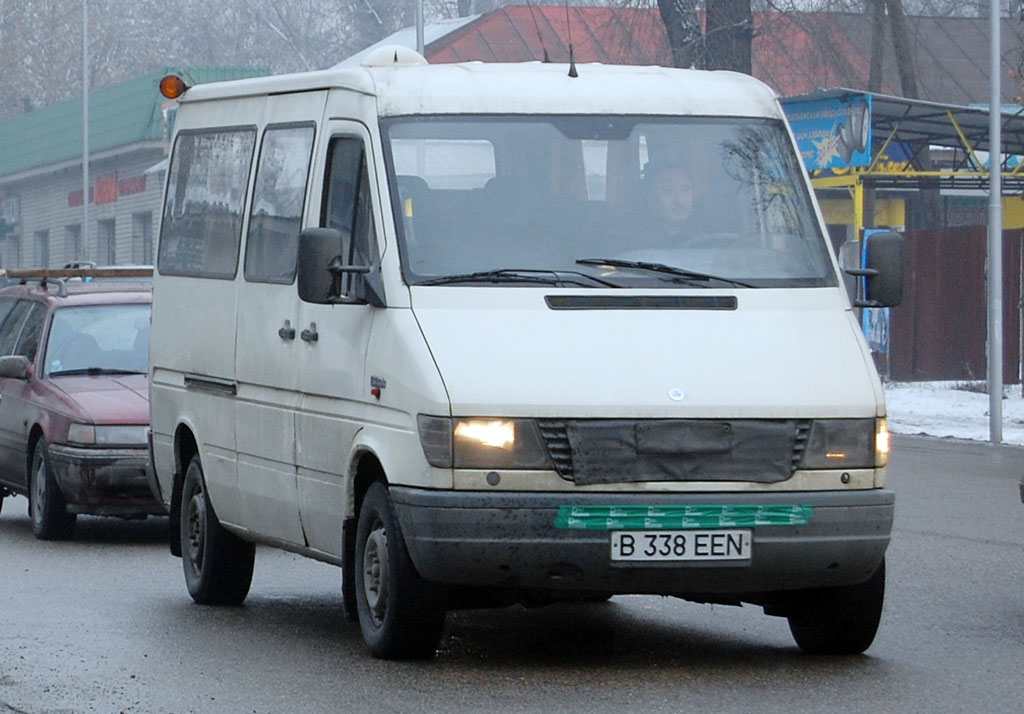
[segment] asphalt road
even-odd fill
[[[185,590],[179,560],[170,556],[163,542],[165,522],[81,519],[73,542],[43,543],[31,537],[24,498],[6,499],[0,519],[0,714],[247,712],[615,712],[1003,712],[1024,710],[1024,511],[1017,485],[1024,468],[1023,449],[901,436],[890,468],[890,483],[897,492],[896,528],[889,552],[887,601],[879,636],[865,655],[851,658],[810,657],[796,650],[784,620],[764,616],[759,609],[700,605],[659,597],[618,597],[605,604],[452,613],[438,657],[429,662],[403,663],[375,661],[365,653],[357,626],[343,623],[337,568],[261,547],[251,594],[242,609],[217,609],[193,605]]]

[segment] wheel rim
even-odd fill
[[[187,556],[195,571],[201,573],[203,565],[203,555],[205,536],[205,504],[202,492],[197,490],[190,499],[187,506],[185,531]]]
[[[32,495],[31,499],[32,515],[33,522],[37,524],[41,523],[45,506],[46,492],[45,464],[42,458],[38,458],[32,473]]]
[[[375,625],[380,626],[383,622],[386,613],[388,600],[388,557],[386,532],[382,523],[376,519],[367,537],[363,559],[363,586],[364,594],[370,615]]]

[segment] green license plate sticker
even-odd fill
[[[808,524],[813,514],[813,506],[791,504],[753,505],[686,505],[652,506],[635,505],[621,506],[560,506],[554,525],[558,529],[597,530],[695,529],[768,526],[799,526]]]

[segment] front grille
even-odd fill
[[[685,441],[685,435],[696,428],[706,432],[708,425],[720,426],[723,433],[742,433],[768,426],[767,433],[772,434],[770,443],[765,442],[765,452],[784,454],[783,477],[788,478],[800,465],[808,440],[811,427],[811,420],[614,420],[587,420],[539,419],[538,424],[550,457],[560,477],[568,481],[581,482],[573,453],[602,452],[609,446],[584,435],[597,433],[591,427],[614,423],[627,433],[631,430],[658,428],[671,437],[678,426],[678,435]],[[636,453],[637,472],[621,474],[619,481],[673,480],[677,477],[666,477],[663,468],[660,476],[650,476],[644,460],[662,462],[666,459],[684,467],[679,470],[678,480],[704,480],[709,470],[718,472],[710,480],[752,480],[769,482],[780,478],[729,476],[731,453],[727,450],[720,449],[707,453],[686,453],[684,448],[679,454],[659,453],[655,458]],[[744,466],[749,470],[752,460],[748,452]],[[619,448],[618,456],[622,458],[621,447],[617,444],[611,448]],[[604,475],[601,482],[611,482]]]
[[[811,420],[801,420],[797,422],[797,426],[793,449],[793,457],[792,462],[794,470],[798,469],[802,460],[805,449],[806,450],[811,428]]]
[[[562,420],[553,420],[543,419],[538,421],[541,434],[546,444],[549,455],[555,466],[556,470],[563,479],[573,480],[574,473],[573,469],[572,452],[567,433],[567,422]]]

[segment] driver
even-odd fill
[[[667,239],[682,237],[693,231],[694,183],[689,172],[682,165],[666,163],[658,164],[651,160],[645,168],[643,182],[649,217],[649,224],[654,233]]]

